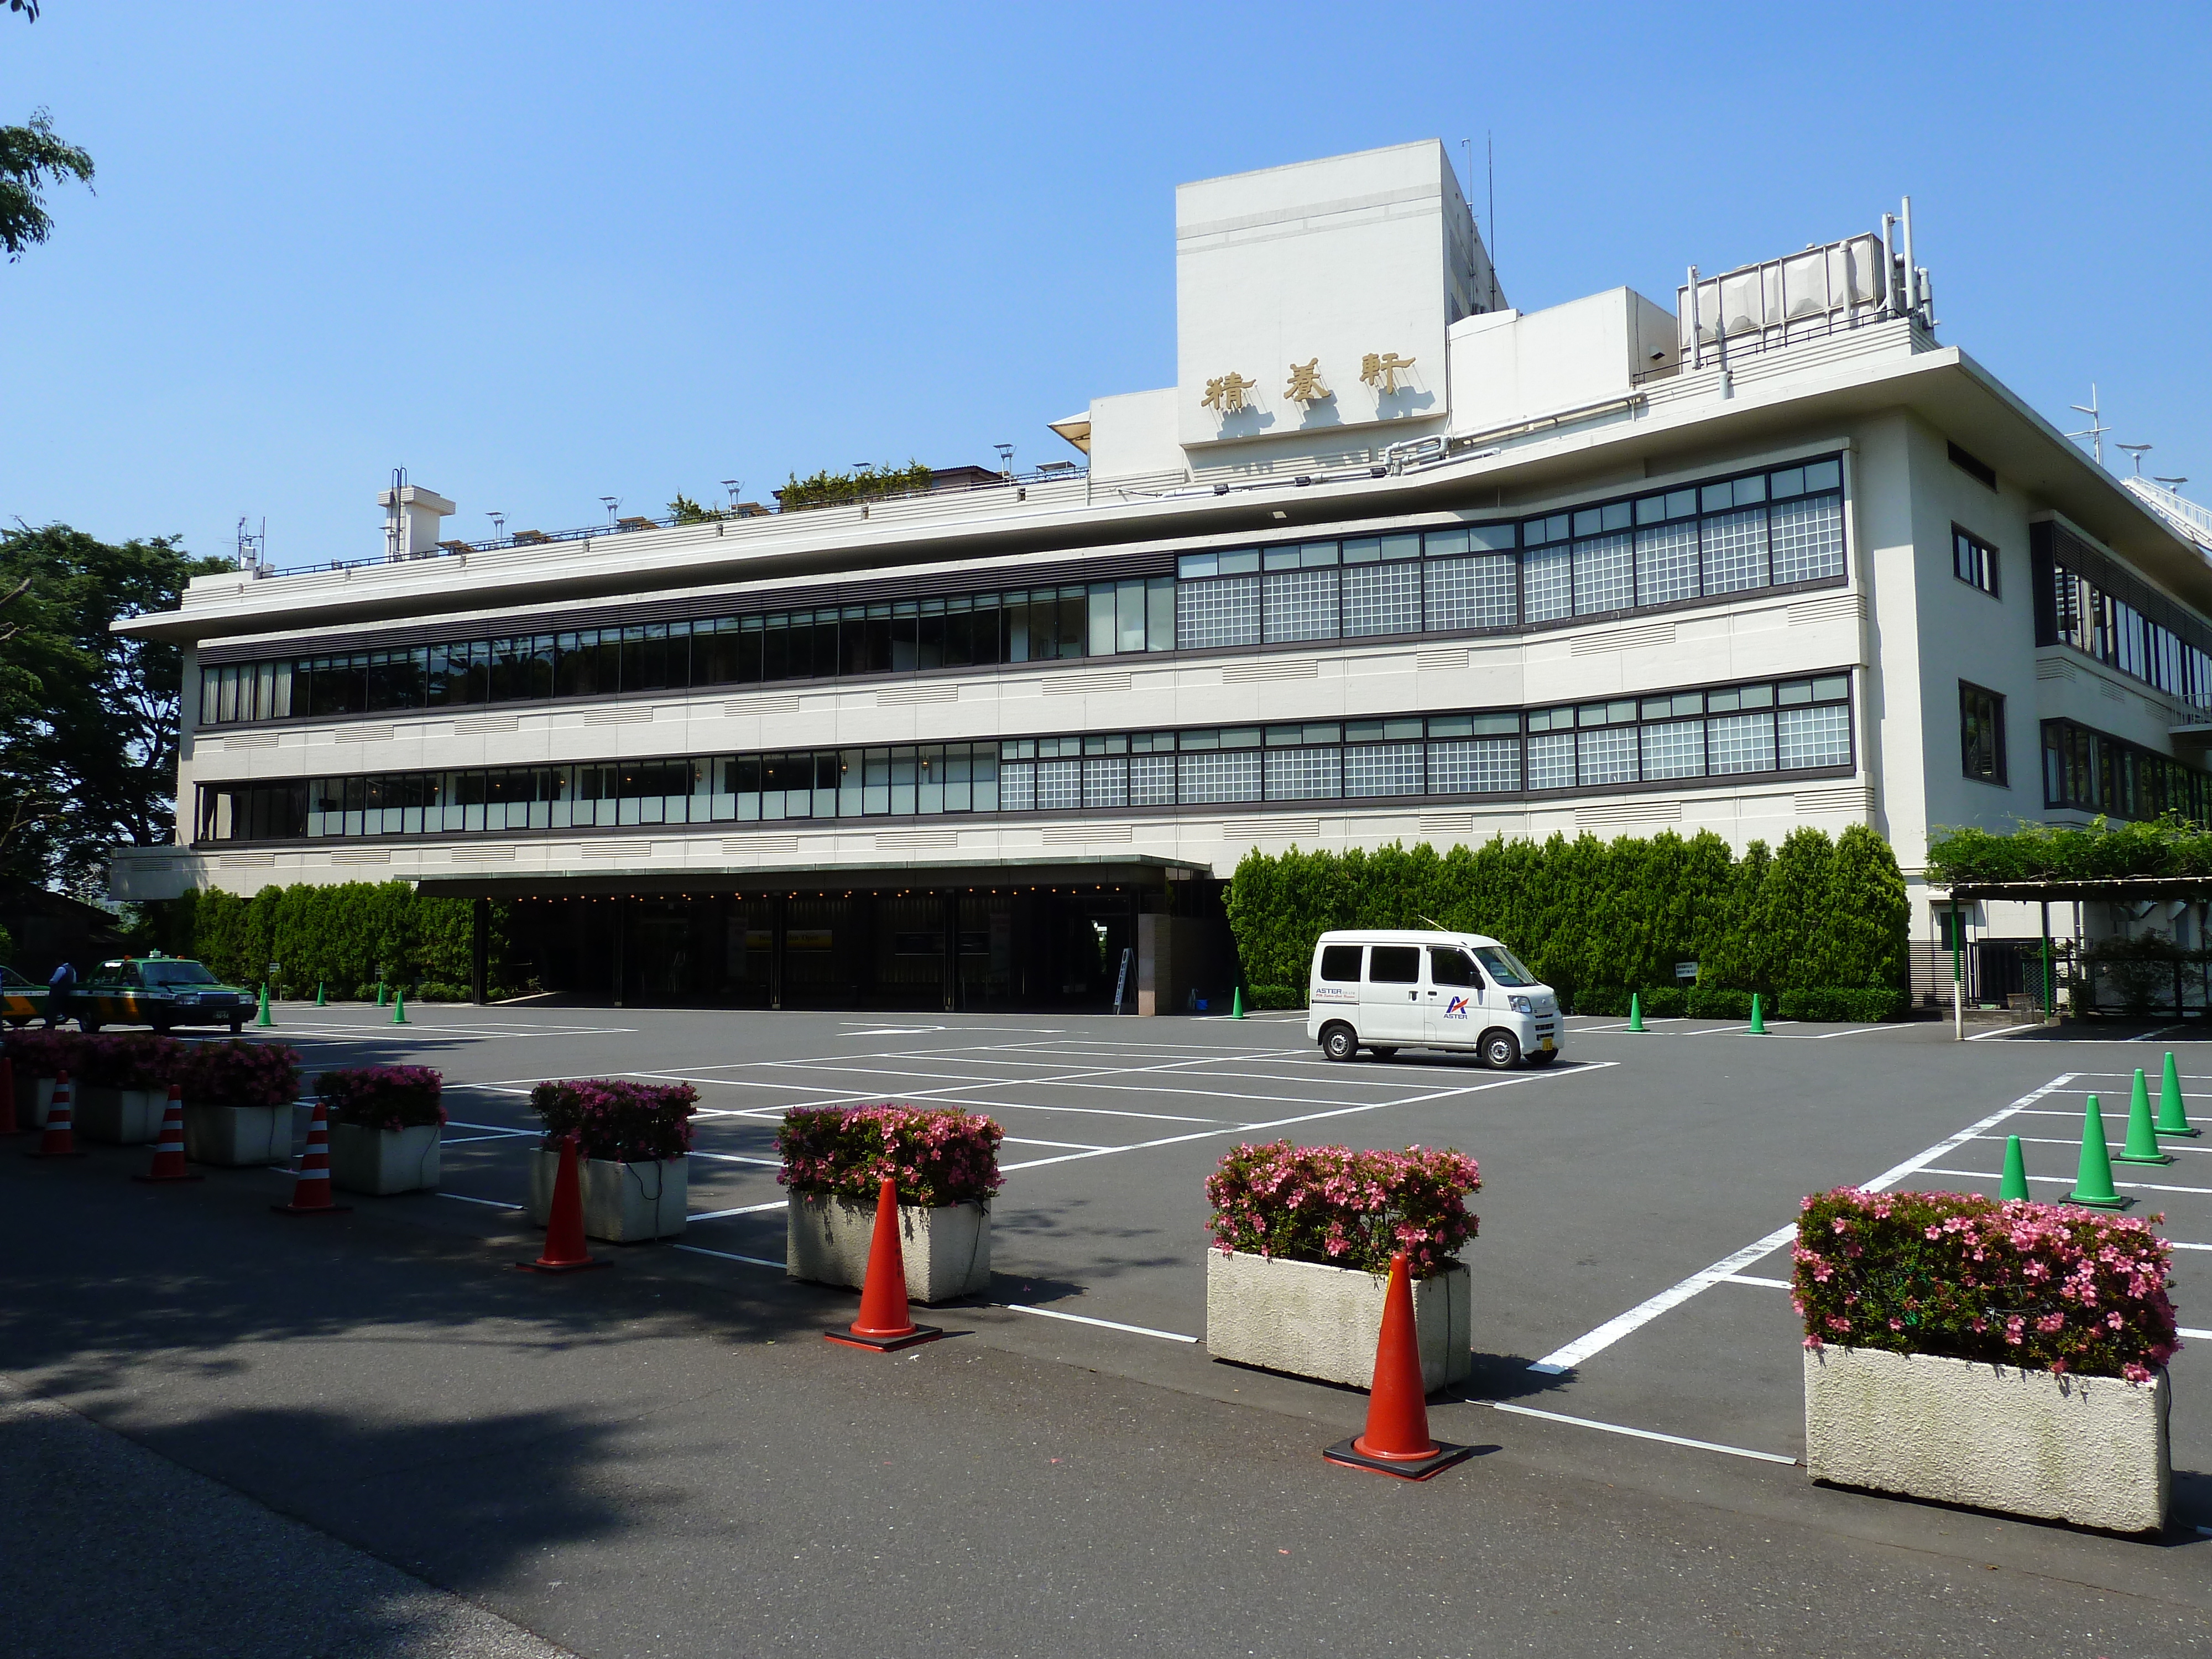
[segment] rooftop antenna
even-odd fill
[[[246,515],[241,514],[238,522],[236,537],[238,567],[241,572],[249,572],[258,576],[263,573],[265,561],[265,516],[262,521],[258,535],[250,530],[250,520]]]
[[[1486,129],[1486,143],[1487,186],[1487,214],[1488,241],[1487,252],[1492,269],[1493,309],[1497,308],[1495,302],[1499,297],[1496,282],[1497,244],[1495,228],[1494,141],[1493,134]]]
[[[2088,437],[2092,440],[2094,460],[2101,466],[2103,463],[2103,435],[2111,429],[2101,422],[2097,384],[2093,382],[2091,404],[2087,405],[2069,405],[2075,411],[2087,414],[2091,418],[2091,425],[2081,431],[2064,434],[2070,439]]]
[[[611,495],[603,495],[599,498],[606,509],[610,523],[612,523],[621,503],[621,498]]]
[[[1001,477],[1010,481],[1012,476],[1012,460],[1016,447],[1010,443],[998,443],[994,446],[1001,459]]]
[[[388,562],[398,562],[401,552],[401,529],[404,510],[400,499],[408,478],[404,466],[393,468],[392,486],[392,500],[388,511],[386,533],[387,548],[386,557]]]
[[[736,507],[742,483],[742,479],[729,478],[720,481],[728,494],[732,508]]]
[[[2114,447],[2130,455],[2134,464],[2134,476],[2140,477],[2142,455],[2154,447],[2149,443],[2132,444],[2121,443]]]

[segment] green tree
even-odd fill
[[[1867,825],[1852,823],[1838,836],[1828,874],[1828,895],[1807,983],[1822,987],[1906,988],[1910,908],[1901,872],[1889,844]]]
[[[24,248],[47,240],[52,222],[45,207],[45,187],[72,176],[89,186],[95,167],[87,151],[59,137],[52,129],[49,112],[42,107],[33,112],[27,125],[0,127],[0,246],[5,246],[10,263],[19,259]]]
[[[114,844],[156,845],[172,841],[182,657],[178,647],[113,634],[109,624],[128,617],[176,609],[189,578],[227,568],[221,560],[193,560],[171,536],[110,544],[64,525],[0,531],[0,592],[29,584],[7,614],[17,631],[0,647],[0,870],[89,896],[104,891],[108,848]]]
[[[725,515],[721,511],[705,507],[679,491],[667,507],[667,511],[678,525],[692,525],[720,521]]]

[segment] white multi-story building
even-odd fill
[[[1941,344],[1905,225],[1683,284],[1671,307],[1622,288],[1525,313],[1502,293],[1441,145],[1429,142],[1184,185],[1177,195],[1178,384],[1101,398],[1054,427],[1089,459],[1018,477],[968,469],[896,499],[468,544],[439,538],[453,503],[412,486],[389,490],[384,556],[302,571],[198,579],[177,611],[125,625],[184,646],[188,666],[176,844],[118,858],[117,896],[393,878],[451,896],[515,898],[513,950],[546,985],[633,998],[943,1007],[1132,998],[1163,1008],[1224,981],[1217,887],[1247,849],[1714,830],[1733,843],[1869,822],[1917,869],[1930,826],[2208,808],[2199,750],[2212,730],[2212,571],[2185,501],[2115,479],[1959,349]]]

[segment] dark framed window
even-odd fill
[[[1966,532],[1954,526],[1954,575],[1960,580],[1995,598],[2000,592],[1997,550]]]
[[[1963,681],[1960,683],[1962,769],[1965,776],[2002,787],[2008,784],[2004,724],[2004,698],[2000,695]]]

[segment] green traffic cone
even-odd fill
[[[1232,1006],[1231,1018],[1240,1019],[1245,1018],[1240,986],[1232,988]]]
[[[2160,1152],[2154,1127],[2144,1072],[2138,1066],[2134,1073],[2128,1128],[2123,1151],[2116,1156],[2118,1161],[2142,1164],[2169,1164],[2174,1162],[2172,1156]]]
[[[1999,1195],[2001,1201],[2027,1200],[2030,1196],[2024,1165],[2024,1159],[2020,1136],[2012,1133],[2008,1139]]]
[[[315,1006],[321,1007],[326,1006],[325,986],[324,982],[319,981]]]
[[[1752,998],[1750,1021],[1747,1035],[1767,1035],[1763,1012],[1763,1004],[1760,994],[1754,992]]]
[[[398,1025],[408,1024],[404,1006],[404,991],[403,987],[395,988],[392,1024]]]
[[[270,1013],[269,991],[266,982],[263,982],[260,988],[258,1003],[258,1012],[256,1023],[257,1026],[265,1028],[273,1026],[275,1023]]]
[[[2130,1200],[2121,1198],[2115,1191],[2099,1097],[2091,1093],[2087,1099],[2081,1150],[2075,1188],[2064,1195],[2063,1202],[2091,1207],[2116,1210],[2125,1207]]]
[[[377,983],[375,1006],[381,1007],[386,1006],[386,988],[385,984],[380,979]]]
[[[1645,1029],[1640,1003],[1640,994],[1632,992],[1627,1029],[1631,1032],[1643,1032]]]
[[[2202,1132],[2191,1125],[2187,1116],[2174,1056],[2170,1050],[2165,1054],[2160,1107],[2154,1129],[2161,1136],[2197,1137]]]

